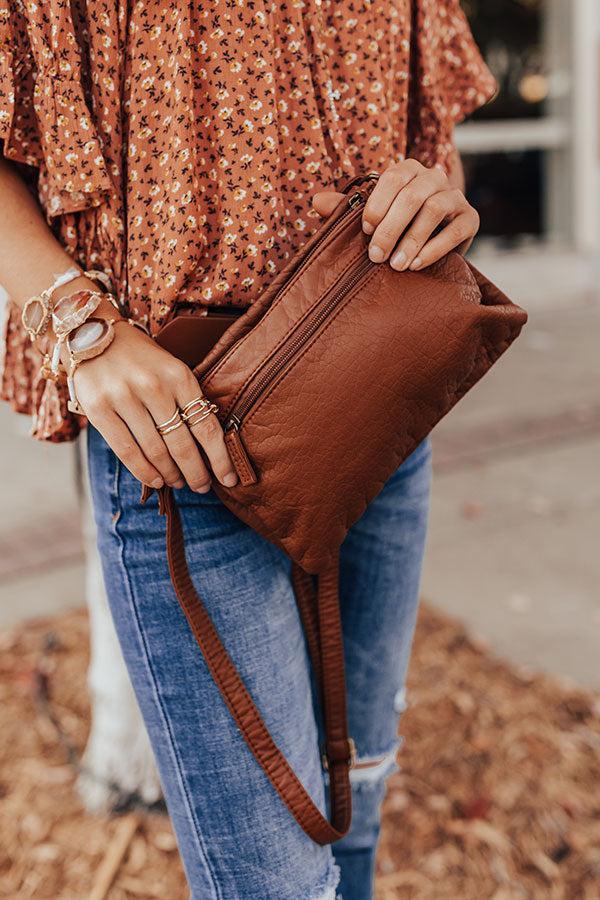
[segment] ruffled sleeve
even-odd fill
[[[438,163],[445,165],[453,150],[453,130],[455,124],[462,121],[476,109],[489,101],[497,92],[496,80],[486,65],[476,44],[467,20],[458,0],[418,0],[414,6],[412,42],[411,88],[409,106],[408,152],[427,165]]]
[[[18,0],[0,0],[0,150],[6,158],[20,165],[22,174],[35,191],[49,221],[103,205],[115,190],[85,91],[81,52],[76,35],[69,0],[45,0],[41,2],[22,2]],[[65,388],[40,377],[41,355],[29,340],[21,324],[19,309],[8,300],[4,318],[3,351],[0,394],[16,411],[32,415],[32,435],[43,440],[60,441],[73,439],[79,429],[79,422],[67,410]]]
[[[32,166],[39,167],[43,162],[43,158],[38,123],[34,108],[34,82],[30,48],[25,17],[6,2],[0,2],[0,137],[5,157]]]
[[[36,169],[40,201],[49,219],[102,205],[118,187],[119,170],[115,165],[109,166],[103,149],[104,139],[95,124],[94,103],[90,93],[84,89],[84,83],[89,82],[89,60],[82,54],[69,0],[45,0],[41,2],[23,2],[19,0],[0,0],[0,148],[6,158]],[[112,132],[110,149],[113,160],[120,155],[119,137]]]
[[[22,4],[16,0],[0,0],[0,136],[5,157],[39,169],[38,188],[41,202],[49,218],[100,205],[113,187],[103,154],[101,140],[94,126],[82,85],[82,60],[71,15],[70,3],[64,0]]]

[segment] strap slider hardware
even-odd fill
[[[331,746],[329,749],[329,754],[326,746],[322,754],[322,764],[324,769],[328,771],[331,763],[347,762],[350,769],[356,765],[358,755],[355,743],[352,737],[347,738],[347,745],[346,754],[340,755],[332,751]]]

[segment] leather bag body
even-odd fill
[[[395,470],[450,409],[473,386],[517,336],[527,316],[456,252],[421,272],[396,272],[388,265],[369,262],[367,237],[361,229],[362,209],[375,180],[367,180],[343,200],[331,216],[258,301],[229,330],[195,370],[206,396],[218,405],[241,484],[230,490],[214,484],[223,502],[244,521],[285,550],[305,571],[318,573],[334,561],[345,534]],[[238,424],[240,404],[258,382],[258,392]],[[292,345],[292,349],[279,369],[272,361]]]
[[[519,334],[527,315],[455,251],[421,272],[395,272],[388,263],[373,264],[368,257],[368,239],[361,227],[362,210],[377,177],[369,175],[351,180],[335,210],[258,299],[226,332],[194,369],[204,394],[218,405],[225,439],[240,482],[231,489],[213,481],[213,489],[234,514],[292,557],[295,592],[320,693],[326,738],[323,755],[330,781],[331,809],[329,819],[316,807],[271,736],[209,618],[188,571],[181,524],[170,488],[159,491],[160,510],[167,515],[167,549],[172,580],[180,603],[219,689],[249,748],[299,825],[319,844],[335,841],[348,831],[351,815],[350,769],[355,751],[347,730],[342,638],[337,583],[339,548],[348,531],[388,479],[447,412],[480,379]]]

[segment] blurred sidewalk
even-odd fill
[[[600,555],[597,544],[600,533],[600,306],[583,300],[580,304],[552,311],[534,309],[520,339],[490,373],[436,430],[431,528],[423,582],[423,595],[443,610],[461,618],[506,659],[572,678],[583,685],[600,687]]]
[[[435,477],[429,546],[423,581],[423,595],[440,609],[460,617],[508,660],[572,678],[584,685],[600,687],[600,668],[597,663],[600,640],[600,479],[597,474],[600,460],[600,306],[584,299],[579,304],[545,311],[538,304],[521,339],[436,431],[435,438]],[[72,447],[41,445],[26,437],[28,422],[11,414],[5,404],[0,410],[0,457],[3,503],[0,525],[0,629],[26,617],[56,612],[83,603],[84,573],[74,473],[74,452]]]

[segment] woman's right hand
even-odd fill
[[[211,477],[200,453],[199,445],[203,448],[213,473],[220,482],[229,487],[234,485],[238,479],[226,448],[223,431],[214,413],[189,429],[186,423],[161,437],[156,425],[167,422],[175,412],[200,395],[201,391],[195,376],[187,366],[159,346],[139,329],[117,319],[114,340],[102,354],[79,364],[73,377],[77,398],[87,417],[102,435],[118,457],[137,479],[157,489],[165,483],[174,487],[184,487],[184,481],[195,491],[202,493],[210,489]]]

